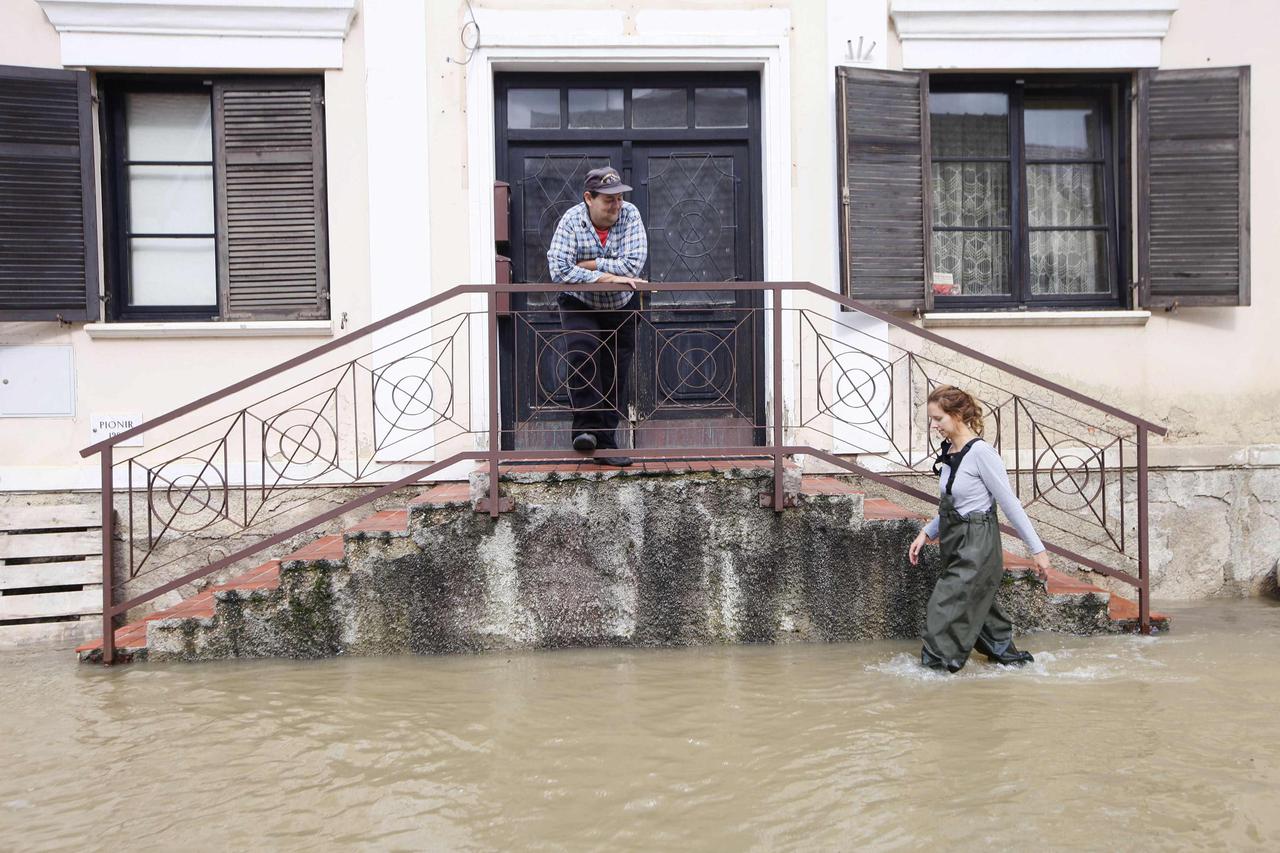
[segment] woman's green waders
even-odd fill
[[[985,649],[1002,650],[1012,647],[1013,624],[995,601],[1004,574],[1002,541],[995,507],[961,516],[956,510],[951,491],[956,472],[968,450],[967,446],[950,459],[951,473],[939,506],[939,546],[945,569],[934,588],[927,605],[921,662],[925,666],[957,672],[965,665],[972,650],[981,637]]]

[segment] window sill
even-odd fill
[[[974,311],[928,312],[923,315],[923,324],[925,328],[986,327],[1098,326],[1145,326],[1152,314],[1145,310],[1103,310],[1029,311],[1012,311],[984,312]]]
[[[85,324],[84,329],[93,339],[204,338],[286,337],[332,337],[334,333],[332,320],[300,320],[295,321],[195,322],[148,322],[92,323]]]

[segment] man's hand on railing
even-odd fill
[[[649,283],[642,278],[634,277],[620,276],[608,273],[604,273],[597,281],[601,283],[611,283],[626,284],[633,290],[638,290],[640,285]]]

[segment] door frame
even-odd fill
[[[585,72],[505,72],[495,76],[495,156],[499,179],[511,185],[512,224],[510,250],[513,280],[525,281],[522,235],[513,225],[519,199],[517,162],[520,152],[547,150],[578,151],[587,156],[608,156],[635,190],[629,197],[648,213],[647,167],[640,152],[706,148],[733,155],[745,185],[736,196],[735,217],[745,232],[734,262],[744,281],[763,278],[763,240],[760,79],[758,72],[639,71]],[[508,129],[506,106],[509,91],[520,89],[547,89],[559,91],[562,124],[568,107],[567,93],[575,88],[632,90],[645,87],[670,87],[688,90],[689,123],[693,119],[695,88],[740,87],[747,91],[748,122],[745,126],[718,128],[630,128],[631,98],[626,99],[624,127],[613,129],[580,128]],[[522,333],[509,322],[500,319],[499,365],[501,429],[504,448],[516,447],[517,387],[523,381],[513,360],[513,347]],[[752,322],[754,340],[735,354],[735,363],[745,357],[743,376],[751,377],[752,423],[763,424],[768,412],[765,383],[764,333],[768,325],[758,318]],[[734,293],[740,308],[760,308],[763,304],[763,292]],[[644,396],[638,375],[632,375],[633,403],[643,409]],[[752,432],[754,444],[764,444],[766,430],[758,425]],[[643,337],[637,339],[638,355],[652,342]],[[656,421],[671,420],[676,415],[669,411],[656,414]],[[520,294],[512,294],[512,308],[524,304]],[[645,370],[639,357],[632,370]]]
[[[749,10],[699,13],[698,35],[676,27],[664,31],[660,20],[639,35],[626,33],[626,26],[596,28],[590,45],[564,45],[563,33],[582,29],[581,11],[549,12],[528,16],[481,8],[475,14],[485,33],[485,43],[470,56],[466,77],[467,133],[467,181],[470,221],[470,279],[477,283],[491,283],[495,280],[494,203],[492,188],[496,175],[494,76],[502,71],[660,71],[756,71],[760,73],[761,107],[762,220],[769,224],[762,235],[765,280],[788,281],[793,279],[793,210],[791,180],[791,85],[789,39],[790,15],[786,10]],[[781,346],[783,366],[783,410],[797,411],[793,324],[784,324]],[[485,389],[488,381],[488,347],[474,342],[469,354],[471,389]],[[470,410],[473,424],[488,422],[488,393],[471,393]],[[772,396],[772,360],[765,359],[765,392]],[[486,309],[485,296],[476,295],[470,308],[480,313]],[[487,446],[487,432],[477,435],[476,447]],[[783,293],[783,308],[791,306],[791,293]],[[772,399],[767,399],[766,415],[772,419]],[[771,345],[771,329],[766,328],[766,343]]]

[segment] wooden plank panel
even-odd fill
[[[94,505],[60,505],[56,506],[0,507],[0,531],[51,529],[79,527],[80,528],[101,526],[100,506]]]
[[[9,625],[0,625],[0,649],[9,650],[26,647],[72,648],[100,636],[102,624],[100,619],[89,617],[77,620]]]
[[[0,560],[5,560],[40,557],[81,556],[101,555],[102,537],[99,532],[83,532],[15,534],[0,535]]]
[[[100,614],[102,610],[102,589],[100,585],[86,588],[80,591],[23,595],[0,595],[0,619],[7,620],[18,619],[46,618],[59,616]]]
[[[0,566],[0,589],[32,588],[100,583],[102,579],[102,560],[98,558],[83,561],[61,562]]]

